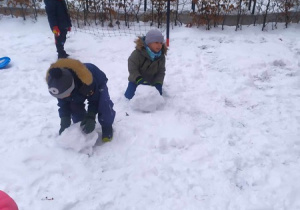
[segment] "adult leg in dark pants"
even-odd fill
[[[55,42],[57,50],[58,56],[58,58],[67,58],[69,55],[65,52],[64,47],[64,45],[66,41],[67,29],[60,29],[60,34],[59,36],[55,36]]]

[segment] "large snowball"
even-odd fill
[[[71,149],[77,152],[79,152],[87,154],[92,154],[93,150],[93,148],[92,148],[95,144],[97,140],[98,136],[98,134],[95,130],[89,134],[87,134],[83,133],[80,127],[80,123],[75,123],[77,124],[72,124],[69,128],[65,129],[63,133],[57,138],[57,142],[60,147],[67,149]]]
[[[163,97],[161,96],[156,88],[152,86],[144,85],[139,85],[137,88],[135,95],[131,101],[130,100],[130,105],[133,110],[144,112],[153,112],[163,107],[164,103],[165,102]]]

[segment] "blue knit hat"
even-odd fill
[[[74,81],[73,77],[71,73],[68,69],[62,68],[53,68],[49,70],[49,74],[47,84],[48,82],[48,89],[50,94],[55,97],[61,99],[66,97],[69,96],[75,87]]]
[[[145,40],[145,42],[147,45],[151,43],[156,42],[164,43],[164,38],[162,34],[159,30],[155,29],[151,29],[146,35]]]

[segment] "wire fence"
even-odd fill
[[[170,0],[170,24],[171,28],[176,26],[201,27],[209,30],[215,27],[221,27],[223,30],[226,25],[235,26],[235,30],[241,30],[243,25],[261,25],[262,30],[276,29],[279,22],[283,22],[287,28],[291,22],[299,23],[300,17],[299,9],[300,5],[300,0]],[[116,36],[139,35],[145,34],[148,30],[155,27],[162,31],[166,31],[167,11],[167,0],[67,0],[68,9],[72,20],[74,30],[81,31],[99,36]],[[28,18],[37,19],[39,15],[45,15],[43,0],[0,0],[0,14],[15,17],[21,17],[25,20]]]

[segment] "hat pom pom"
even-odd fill
[[[62,75],[62,70],[59,68],[52,68],[49,72],[49,73],[52,78],[56,78],[57,79],[61,77]]]

